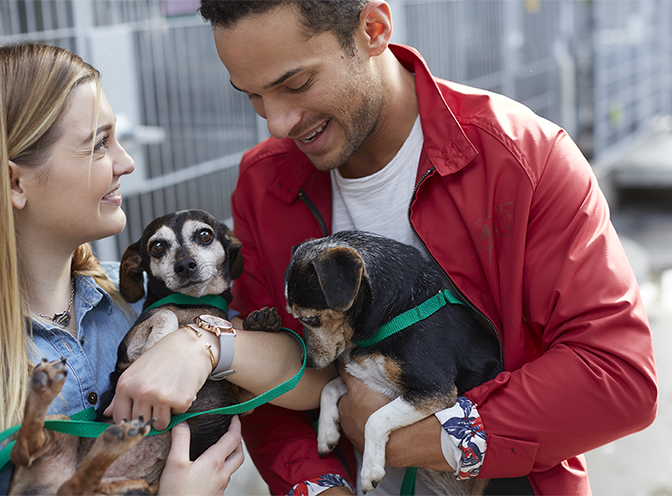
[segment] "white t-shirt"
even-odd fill
[[[331,170],[332,208],[332,232],[357,229],[372,232],[417,247],[423,256],[427,256],[424,248],[411,228],[408,213],[411,197],[415,188],[418,165],[424,138],[419,116],[408,137],[395,157],[381,170],[369,176],[351,179],[342,177],[337,169]],[[378,487],[370,495],[397,495],[406,469],[400,468],[386,467],[386,476]],[[420,480],[416,480],[416,494],[433,494]],[[455,455],[451,449],[443,449],[447,459],[455,466]],[[358,471],[361,467],[361,454],[357,453]],[[358,494],[362,494],[359,477],[357,483]]]
[[[381,170],[369,176],[351,179],[342,177],[337,169],[331,170],[332,206],[332,232],[357,229],[372,232],[417,247],[424,255],[424,249],[411,228],[408,216],[409,203],[415,186],[418,165],[424,139],[419,117],[418,116],[407,139],[395,157]]]

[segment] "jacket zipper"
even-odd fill
[[[420,179],[416,184],[409,203],[408,210],[408,219],[412,230],[418,240],[422,245],[429,256],[443,274],[450,284],[451,291],[469,308],[478,315],[479,322],[486,324],[492,331],[498,342],[500,356],[499,356],[502,369],[504,369],[503,346],[500,333],[494,324],[489,318],[467,299],[465,295],[459,290],[449,275],[441,266],[431,253],[424,242],[420,237],[411,222],[411,205],[415,198],[418,189],[421,184],[429,174],[435,171],[435,167],[431,167]]]
[[[300,188],[298,194],[299,197],[309,209],[313,214],[317,221],[323,236],[325,237],[328,236],[328,232],[326,223],[318,209],[302,188]]]

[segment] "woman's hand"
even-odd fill
[[[205,344],[210,342],[217,362],[219,355],[219,340],[213,333],[203,332],[199,339],[191,329],[182,328],[165,336],[142,355],[122,374],[117,384],[114,399],[103,414],[113,417],[114,421],[137,418],[142,414],[145,419],[156,418],[153,427],[158,430],[165,429],[168,425],[172,414],[184,413],[190,406],[213,369]]]
[[[229,430],[212,446],[193,462],[189,460],[190,431],[187,423],[181,423],[172,428],[172,446],[160,479],[158,495],[192,494],[205,495],[214,494],[221,496],[228,485],[232,474],[242,465],[244,457],[241,439],[241,427],[239,418],[235,415],[231,420]]]

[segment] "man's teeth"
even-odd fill
[[[313,141],[325,128],[328,122],[329,121],[325,121],[316,131],[309,136],[301,140],[305,143],[309,143]]]

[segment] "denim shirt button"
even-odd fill
[[[91,405],[95,405],[95,404],[97,401],[98,397],[96,392],[89,392],[87,395],[87,400]]]

